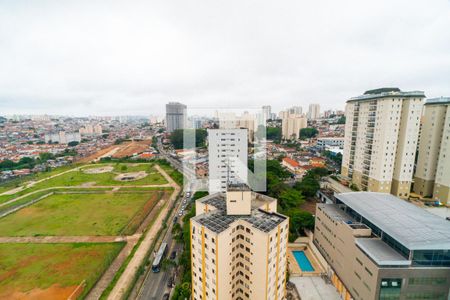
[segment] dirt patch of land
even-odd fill
[[[83,169],[83,173],[88,174],[96,174],[112,172],[114,168],[115,167],[109,166],[105,166],[103,167],[91,168]]]
[[[121,158],[144,152],[148,149],[152,142],[151,140],[145,140],[141,141],[135,141],[125,142],[121,144],[117,145],[112,145],[100,150],[92,154],[77,161],[81,163],[85,163],[98,160],[99,158],[110,156],[114,158]]]
[[[124,143],[118,146],[121,146],[112,157],[117,158],[121,158],[144,152],[144,151],[149,150],[148,149],[152,142],[151,140],[146,140],[142,141],[135,141]]]
[[[311,213],[311,214],[315,214],[316,208],[316,206],[317,202],[313,200],[307,199],[300,207],[300,208]]]
[[[114,180],[119,181],[134,181],[139,180],[147,176],[148,174],[144,171],[139,171],[141,172],[124,173],[120,174],[114,178]]]

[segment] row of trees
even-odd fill
[[[0,171],[10,170],[29,169],[33,169],[36,165],[44,163],[57,157],[66,156],[72,156],[76,155],[76,151],[72,149],[66,149],[65,151],[57,155],[50,153],[44,152],[46,153],[39,153],[39,157],[35,158],[31,157],[23,157],[17,162],[10,160],[5,160],[0,163]]]
[[[195,205],[192,205],[190,211],[184,216],[183,221],[183,226],[181,227],[179,223],[175,224],[172,231],[176,240],[184,244],[184,250],[181,255],[178,262],[181,271],[180,275],[181,279],[179,284],[175,288],[172,296],[172,300],[182,300],[190,298],[191,290],[191,264],[190,257],[191,259],[190,244],[190,218],[195,217]],[[194,201],[207,195],[207,192],[196,192],[193,196],[191,204],[195,202]]]
[[[272,140],[276,143],[281,143],[282,137],[282,128],[278,127],[267,127],[266,129],[266,133],[267,139]],[[300,138],[303,140],[315,137],[318,135],[318,131],[316,128],[308,127],[300,129],[299,134]]]
[[[293,241],[302,233],[304,229],[314,229],[314,218],[312,214],[300,208],[307,198],[314,197],[320,186],[319,181],[322,176],[328,175],[328,170],[324,168],[315,168],[308,171],[302,181],[298,182],[292,187],[284,182],[290,177],[290,173],[285,170],[277,160],[268,160],[266,165],[267,195],[278,199],[279,212],[290,217],[290,240]],[[254,160],[249,160],[249,169],[254,171]]]

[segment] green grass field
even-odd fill
[[[29,293],[28,298],[53,299],[57,296],[65,300],[82,281],[86,279],[86,285],[80,297],[84,296],[91,288],[107,268],[123,247],[124,243],[79,243],[75,244],[0,244],[0,299],[21,299],[20,293]],[[37,289],[44,290],[38,295],[33,293]]]
[[[117,173],[111,172],[96,174],[87,174],[80,170],[61,175],[42,182],[33,186],[33,189],[39,189],[58,186],[73,186],[91,183],[98,186],[105,185],[123,186],[136,185],[154,185],[167,183],[164,177],[156,171],[153,166],[150,168],[146,166],[138,168],[141,170],[131,171],[128,169]],[[139,180],[131,181],[118,181],[114,179],[119,173],[126,173],[131,172],[142,171],[145,170],[148,174],[146,177]]]
[[[25,194],[42,189],[67,186],[77,186],[85,184],[88,184],[96,186],[131,186],[154,185],[166,184],[167,182],[165,178],[154,168],[154,164],[127,164],[122,163],[118,164],[84,165],[81,170],[75,170],[47,180],[43,181],[21,191],[11,195],[0,195],[0,204]],[[124,173],[137,172],[140,171],[146,171],[148,175],[146,177],[139,180],[131,181],[118,181],[114,179],[119,173]],[[63,167],[50,172],[40,173],[29,177],[35,181],[46,178],[61,173],[70,169],[67,167]],[[108,165],[113,166],[113,171],[111,172],[96,174],[87,174],[82,171],[84,170]],[[26,184],[22,181],[15,181],[14,184],[10,182],[2,185],[0,185],[0,194],[16,187],[20,184]]]
[[[137,229],[143,217],[138,216],[150,211],[162,195],[163,191],[149,191],[144,193],[114,193],[92,194],[54,194],[30,206],[21,209],[5,217],[0,219],[0,236],[34,236],[39,235],[60,236],[106,235],[131,234]]]

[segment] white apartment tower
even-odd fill
[[[208,129],[209,176],[209,193],[222,192],[226,191],[227,184],[237,182],[247,183],[248,179],[247,167],[248,155],[248,129]]]
[[[432,198],[445,204],[450,204],[450,97],[442,97],[427,100],[424,106],[422,117],[420,135],[419,140],[417,165],[414,180],[414,192],[423,196]]]
[[[354,97],[347,101],[344,150],[342,166],[342,175],[347,177],[360,189],[366,191],[390,193],[398,197],[405,198],[409,197],[412,180],[420,122],[420,117],[423,105],[424,93],[420,91],[404,92],[397,88],[382,88],[365,92],[362,96]]]
[[[176,102],[171,102],[167,104],[166,105],[166,124],[167,132],[171,133],[175,130],[180,129],[185,129],[187,124],[186,105]]]
[[[267,119],[271,119],[272,112],[271,111],[271,106],[269,105],[265,105],[267,106],[262,106],[262,112],[264,121],[269,120]]]
[[[285,216],[277,213],[277,199],[253,192],[246,185],[230,185],[226,193],[217,193],[207,196],[196,201],[196,216],[190,219],[192,286],[192,300],[255,299],[280,300],[285,299],[286,286],[288,231],[289,219]]]
[[[320,105],[318,104],[310,104],[309,106],[308,115],[309,119],[310,119],[314,120],[319,118],[320,116]]]

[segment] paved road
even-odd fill
[[[173,268],[167,271],[162,270],[158,273],[153,273],[150,268],[139,291],[137,299],[142,300],[160,300],[165,293],[169,293],[171,288],[168,287],[169,280],[175,271]],[[169,250],[167,253],[167,258],[173,250],[177,252],[177,260],[181,253],[183,247],[173,239],[172,232],[171,234],[173,223],[173,217],[177,216],[179,222],[181,218],[179,215],[181,210],[185,205],[183,204],[186,197],[183,197],[183,201],[180,201],[169,220],[169,225],[166,233],[160,242],[167,242]],[[171,165],[179,171],[183,172],[182,164],[177,160],[169,156],[164,150],[160,142],[159,141],[158,146],[161,155],[172,164]],[[185,174],[189,180],[193,174]],[[195,191],[195,187],[191,186],[192,195]],[[153,261],[153,257],[151,257],[151,262]]]
[[[113,300],[118,299],[122,299],[123,295],[130,285],[134,276],[149,250],[158,232],[161,227],[166,216],[170,208],[176,199],[180,191],[180,187],[173,180],[163,169],[156,165],[156,169],[161,173],[172,186],[174,190],[170,198],[161,210],[148,232],[146,234],[139,247],[132,258],[111,292],[108,299]],[[157,205],[162,202],[160,200]]]
[[[174,272],[173,268],[169,268],[171,269],[167,271],[162,270],[158,273],[153,273],[149,268],[149,270],[138,295],[137,299],[148,300],[153,299],[157,300],[162,299],[163,295],[170,292],[170,288],[167,286],[170,278]],[[172,226],[170,226],[163,241],[167,243],[169,251],[167,251],[167,258],[173,250],[177,252],[177,258],[179,257],[182,247],[174,240],[171,232]],[[153,257],[151,257],[151,262],[153,261]]]

